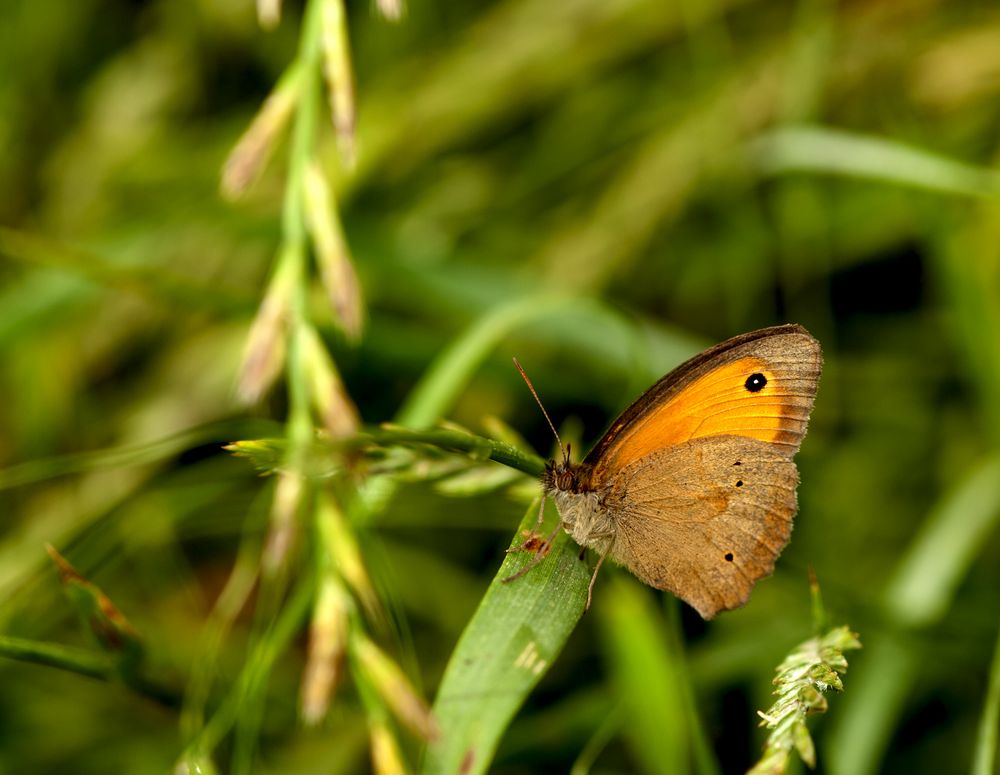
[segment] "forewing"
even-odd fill
[[[608,484],[621,470],[656,451],[699,438],[732,435],[774,444],[778,453],[791,459],[804,437],[817,388],[822,359],[819,343],[801,326],[787,325],[761,330],[730,339],[702,353],[665,376],[622,413],[584,462],[592,466],[592,482],[595,488]]]
[[[615,538],[611,557],[625,566],[642,581],[654,587],[668,590],[694,607],[707,620],[722,610],[737,608],[746,602],[756,580],[772,573],[776,559],[789,540],[796,507],[797,468],[780,446],[756,439],[734,436],[698,438],[655,452],[629,465],[613,480],[603,499],[615,522]]]

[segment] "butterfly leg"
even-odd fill
[[[587,601],[585,610],[589,610],[592,600],[592,594],[593,590],[599,570],[609,552],[605,551],[600,556],[593,572],[592,577],[588,586]]]
[[[519,545],[506,549],[507,554],[525,551],[539,551],[544,544],[540,545],[538,540],[540,535],[540,530],[544,520],[544,514],[546,497],[543,495],[535,525],[530,531],[526,531],[527,535],[524,541]]]
[[[554,540],[562,525],[558,525],[545,539],[538,547],[533,557],[525,566],[515,573],[502,579],[502,583],[509,583],[524,575],[542,562],[546,558],[550,551]]]

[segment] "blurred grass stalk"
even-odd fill
[[[423,705],[393,661],[365,637],[352,594],[370,616],[380,610],[349,522],[343,519],[333,487],[317,485],[309,476],[308,453],[320,428],[332,440],[352,436],[361,421],[310,315],[311,253],[337,322],[351,341],[360,337],[363,314],[359,286],[328,182],[317,160],[321,74],[325,73],[332,120],[347,165],[352,164],[354,140],[354,93],[343,0],[309,0],[304,7],[298,54],[232,152],[223,169],[222,189],[231,199],[241,197],[259,175],[284,129],[291,121],[291,139],[282,220],[282,237],[271,279],[247,341],[239,387],[242,398],[252,403],[264,396],[284,371],[288,396],[287,445],[274,492],[268,533],[260,559],[260,588],[255,605],[253,646],[229,699],[203,726],[204,680],[193,682],[186,714],[189,741],[185,762],[205,762],[230,728],[234,730],[231,770],[241,774],[252,770],[272,664],[301,620],[301,605],[313,608],[308,653],[301,686],[300,711],[307,724],[318,724],[325,717],[349,650],[358,657],[349,663],[359,685],[370,685],[375,691],[365,693],[372,721],[373,758],[377,762],[395,761],[391,729],[382,723],[385,708],[395,712],[419,735],[430,736],[435,728],[429,712],[416,713]],[[293,567],[304,520],[310,520],[318,537],[308,573]],[[278,23],[280,2],[260,2],[257,10],[264,27]],[[285,598],[290,576],[298,576],[295,607]],[[213,656],[218,641],[206,644]],[[244,573],[238,563],[233,574]]]
[[[882,604],[884,631],[867,639],[866,658],[859,661],[854,683],[856,688],[845,700],[843,709],[826,739],[828,764],[835,775],[868,775],[877,771],[898,716],[914,683],[920,677],[921,647],[913,635],[941,621],[951,605],[959,583],[984,543],[983,538],[1000,523],[1000,456],[993,456],[982,463],[934,508],[900,562],[883,595]]]
[[[684,659],[677,599],[664,600],[672,610],[669,623],[651,604],[652,596],[636,582],[622,574],[615,574],[606,581],[607,587],[597,605],[605,651],[605,661],[622,708],[621,732],[644,772],[668,774],[693,771],[705,775],[717,775],[719,769],[697,710]]]
[[[830,770],[837,775],[868,775],[875,772],[888,746],[895,723],[920,672],[921,649],[913,634],[930,628],[942,620],[954,602],[959,584],[986,543],[984,539],[1000,524],[1000,455],[994,452],[980,461],[931,511],[899,564],[882,597],[882,607],[889,630],[879,639],[869,638],[869,652],[858,667],[857,690],[849,697],[828,738]],[[936,208],[927,206],[928,223],[940,226],[939,236],[932,240],[934,267],[945,291],[953,332],[975,381],[993,450],[1000,448],[1000,409],[996,389],[1000,375],[1000,290],[995,281],[998,260],[996,202],[984,202],[958,225]],[[946,193],[956,192],[996,198],[1000,176],[993,170],[973,170],[932,159],[913,159],[905,148],[900,153],[888,148],[885,156],[897,167],[888,177],[897,181],[909,174],[903,170],[909,157],[922,179],[919,184]]]
[[[972,770],[972,775],[990,775],[995,772],[995,764],[997,760],[998,740],[1000,736],[1000,629],[999,627],[987,686],[987,692],[980,721]]]
[[[911,636],[943,620],[953,601],[959,583],[1000,518],[1000,456],[987,457],[932,510],[889,582],[881,600],[888,631],[868,638],[867,654],[859,663],[855,691],[846,699],[827,740],[829,766],[836,775],[869,775],[876,771],[910,689],[919,676],[920,650]],[[1000,172],[964,164],[909,145],[818,126],[792,126],[764,133],[746,146],[752,164],[765,175],[807,172],[871,179],[930,191],[996,200],[1000,195]],[[995,392],[1000,366],[1000,296],[995,285],[996,237],[995,205],[983,204],[981,218],[974,217],[963,229],[947,223],[946,237],[937,251],[938,267],[957,319],[959,338],[969,354],[973,373],[978,379],[985,414],[993,420],[1000,416]],[[1000,443],[1000,423],[993,422],[994,442]],[[931,221],[940,221],[941,215],[934,210]]]
[[[751,163],[760,173],[769,176],[808,172],[867,179],[927,190],[938,193],[991,198],[1000,197],[1000,173],[986,168],[962,163],[901,142],[815,125],[785,126],[762,133],[746,145]]]

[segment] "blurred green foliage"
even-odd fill
[[[593,605],[498,746],[493,772],[668,772],[672,761],[743,772],[762,752],[755,709],[767,707],[774,666],[811,631],[807,568],[816,570],[832,618],[860,633],[864,646],[814,731],[820,771],[842,774],[989,771],[1000,671],[993,667],[991,713],[983,714],[1000,606],[1000,211],[995,171],[1000,110],[1000,14],[991,2],[752,2],[732,0],[505,0],[491,3],[411,3],[399,24],[386,23],[365,1],[348,5],[358,104],[357,168],[345,175],[329,127],[321,140],[367,303],[368,326],[357,348],[345,343],[319,295],[311,304],[363,421],[452,419],[473,430],[497,415],[545,453],[552,438],[509,359],[523,361],[558,425],[585,447],[641,389],[701,346],[762,325],[798,321],[822,341],[827,359],[810,433],[798,458],[802,481],[796,530],[773,578],[759,583],[749,604],[708,624],[619,575],[599,581]],[[291,4],[275,31],[260,30],[251,0],[157,0],[145,3],[6,0],[0,13],[0,634],[91,648],[44,552],[50,542],[106,594],[141,636],[150,670],[182,691],[206,668],[225,689],[248,659],[268,664],[267,702],[253,743],[259,772],[358,772],[370,767],[363,696],[344,687],[322,726],[303,730],[295,715],[306,645],[300,622],[308,594],[291,592],[279,653],[254,651],[252,617],[245,611],[220,630],[209,614],[235,563],[255,561],[273,485],[221,444],[268,435],[286,409],[281,389],[249,412],[235,398],[240,354],[279,240],[286,163],[281,149],[244,200],[228,203],[218,192],[223,160],[296,51],[300,6]],[[430,698],[526,507],[522,487],[463,497],[408,481],[361,532],[362,551],[391,615],[382,642]],[[146,697],[95,662],[76,673],[1,660],[0,772],[164,772],[182,752],[178,707]],[[670,724],[696,707],[703,729],[657,737],[645,713]],[[210,666],[203,659],[214,632],[220,640]],[[646,675],[657,696],[636,697]]]

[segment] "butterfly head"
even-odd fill
[[[561,492],[578,493],[587,490],[588,471],[583,464],[576,464],[571,462],[569,444],[563,447],[563,456],[561,461],[549,460],[546,465],[542,478],[543,487],[547,493]]]

